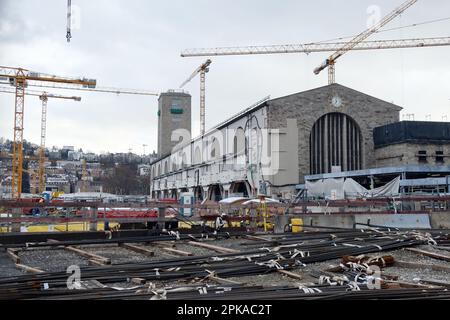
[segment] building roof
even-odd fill
[[[401,165],[403,166],[388,167],[372,168],[359,170],[349,171],[345,171],[333,173],[328,173],[309,175],[305,175],[305,180],[312,181],[324,179],[337,178],[362,177],[361,176],[390,175],[406,173],[420,173],[441,174],[446,175],[450,173],[450,165],[442,165],[438,166],[432,165]]]
[[[374,143],[376,148],[399,143],[434,143],[439,144],[446,143],[450,143],[450,122],[413,121],[402,121],[375,128],[374,131]]]
[[[334,84],[331,84],[315,88],[281,97],[270,100],[269,103],[272,102],[278,102],[276,101],[281,100],[294,96],[303,96],[307,97],[310,94],[312,94],[318,91],[322,91],[329,90],[332,92],[338,88],[345,89],[343,90],[349,91],[355,94],[362,95],[370,99],[379,101],[385,103],[395,110],[400,111],[404,108],[395,104],[367,94],[351,88],[345,86],[337,83],[332,83]]]
[[[264,106],[266,105],[267,101],[269,101],[270,96],[268,96],[260,100],[251,106],[238,113],[234,115],[228,119],[222,122],[205,132],[204,136],[206,136],[212,132],[216,130],[218,130],[239,119],[247,115],[248,114],[258,110]],[[149,164],[151,165],[160,161],[160,160],[170,156],[172,154],[171,153],[160,156]],[[201,138],[202,136],[199,136],[194,138],[190,141],[192,142]],[[180,149],[184,147],[186,144],[182,146],[180,146]]]

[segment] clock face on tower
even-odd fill
[[[332,105],[337,108],[341,107],[342,103],[342,99],[338,96],[337,95],[333,97],[331,103],[332,101]]]

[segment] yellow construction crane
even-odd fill
[[[356,46],[378,30],[387,24],[406,10],[419,0],[408,0],[389,14],[383,18],[377,23],[375,25],[356,36],[351,40],[331,55],[318,67],[314,69],[314,73],[317,75],[323,70],[328,67],[328,83],[331,84],[335,83],[335,66],[336,60],[344,54],[351,50]]]
[[[65,99],[77,101],[81,101],[81,97],[71,96],[65,96],[61,95],[51,94],[45,92],[39,96],[39,97],[42,102],[41,125],[41,137],[39,155],[39,192],[42,193],[45,189],[45,151],[46,133],[47,111],[47,106],[48,98]]]
[[[35,179],[34,184],[35,188],[33,190],[32,188],[32,193],[35,194],[38,192],[38,175],[37,173],[38,171],[34,169],[29,169],[27,170],[23,169],[23,172],[26,172],[30,174],[30,187],[31,189],[31,185],[32,175],[33,175]],[[13,155],[6,152],[7,151],[4,151],[0,152],[0,160],[1,158],[8,159],[12,159],[13,157]],[[33,156],[24,156],[24,159],[31,161],[39,161],[39,157]]]
[[[202,136],[205,132],[205,87],[206,73],[209,72],[209,67],[212,62],[210,59],[208,59],[193,72],[190,77],[183,82],[180,86],[181,89],[183,87],[188,83],[198,74],[200,74],[200,133]]]
[[[47,112],[47,106],[48,98],[63,99],[78,101],[81,101],[81,97],[73,96],[67,96],[45,92],[39,93],[33,93],[28,91],[24,94],[26,95],[39,97],[42,103],[41,122],[41,136],[39,154],[39,171],[38,175],[39,179],[38,188],[38,192],[41,193],[45,190],[45,148],[46,134]],[[14,91],[9,88],[0,87],[0,92],[7,93],[14,93]]]
[[[5,79],[15,86],[15,105],[14,128],[13,155],[13,159],[12,163],[13,167],[12,172],[12,198],[20,199],[21,195],[22,185],[23,157],[23,127],[25,100],[25,89],[28,84],[32,84],[35,82],[47,82],[71,85],[72,86],[81,86],[87,88],[95,88],[96,84],[96,80],[83,78],[67,78],[58,76],[35,72],[26,69],[20,68],[0,66],[0,80]]]
[[[143,90],[133,89],[120,88],[108,87],[98,87],[94,88],[86,87],[81,87],[63,86],[61,83],[57,85],[53,85],[37,83],[33,83],[28,86],[43,88],[60,89],[67,90],[89,92],[105,93],[109,93],[118,95],[122,94],[131,95],[156,96],[160,96],[160,93],[156,91]],[[0,84],[10,84],[7,82],[2,82],[0,78]]]

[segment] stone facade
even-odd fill
[[[358,134],[356,139],[346,141],[341,147],[352,148],[352,141],[356,141],[358,148],[352,149],[359,154],[358,165],[362,170],[376,165],[373,135],[373,128],[399,121],[399,114],[401,107],[337,84],[327,86],[258,103],[220,124],[201,137],[195,138],[188,144],[162,157],[151,164],[151,193],[153,198],[177,197],[182,192],[191,192],[200,198],[217,199],[218,194],[225,198],[231,194],[246,191],[247,195],[255,195],[259,193],[286,198],[292,197],[296,192],[296,185],[304,182],[304,176],[310,174],[310,142],[311,130],[321,117],[336,113],[346,115],[335,119],[351,118],[352,130]],[[330,141],[337,141],[333,135],[336,131],[324,131]],[[261,170],[264,166],[272,170]],[[337,125],[332,128],[343,128]]]
[[[158,100],[158,156],[162,156],[170,153],[174,147],[178,144],[178,141],[172,141],[172,134],[177,130],[182,129],[186,130],[189,134],[188,140],[190,140],[191,128],[191,97],[188,93],[173,91],[169,91],[161,94]]]
[[[406,143],[401,143],[380,147],[375,150],[376,163],[376,167],[388,167],[406,165],[431,165],[435,166],[446,165],[450,165],[450,142],[445,144],[434,144],[416,143],[404,142]],[[436,155],[437,150],[438,151],[442,152],[442,155]],[[419,152],[424,151],[426,152],[420,155],[419,159]]]
[[[398,106],[365,94],[338,84],[335,84],[315,89],[268,101],[268,128],[282,128],[286,127],[286,119],[296,119],[298,128],[298,179],[300,183],[304,183],[304,176],[310,174],[310,158],[309,154],[310,146],[310,138],[311,130],[316,121],[326,114],[337,112],[344,113],[354,120],[359,126],[362,136],[362,153],[363,157],[362,162],[362,169],[373,167],[376,163],[373,138],[373,129],[376,127],[399,121],[399,113],[402,108]],[[340,106],[337,107],[332,104],[333,97],[339,97],[340,102]]]

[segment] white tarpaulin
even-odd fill
[[[344,194],[344,178],[340,178],[336,179],[324,179],[316,181],[306,181],[306,188],[309,196],[329,198],[335,200],[344,199],[345,195]]]
[[[386,197],[391,197],[399,194],[400,180],[400,176],[399,176],[383,186],[377,188],[371,189],[367,189],[361,185],[351,178],[347,178],[344,184],[344,190],[346,198],[367,197],[365,198]]]
[[[351,178],[324,179],[316,181],[306,181],[306,188],[309,196],[318,197],[335,200],[341,200],[346,198],[367,197],[365,198],[378,197],[391,197],[399,194],[400,180],[400,176],[383,186],[371,190],[364,187]]]

